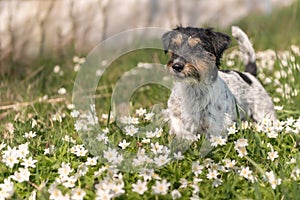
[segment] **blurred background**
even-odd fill
[[[214,1],[202,0],[125,0],[22,0],[0,0],[0,48],[1,74],[19,74],[25,72],[19,68],[10,64],[25,64],[30,65],[30,61],[41,57],[54,58],[62,58],[68,54],[73,54],[82,55],[86,54],[104,39],[112,35],[129,29],[145,27],[158,27],[171,28],[177,25],[203,27],[216,27],[220,29],[225,29],[234,23],[242,26],[250,36],[257,32],[268,31],[269,36],[281,34],[282,38],[295,42],[292,38],[286,38],[287,31],[299,30],[299,21],[295,21],[299,11],[298,6],[299,4],[297,0],[218,0]],[[287,7],[285,15],[287,19],[286,23],[283,18],[283,23],[277,23],[277,11]],[[279,33],[270,32],[266,28],[270,26],[268,23],[278,27]],[[239,22],[247,16],[254,20],[245,24]],[[260,16],[270,17],[269,21],[264,21],[255,17]],[[256,26],[251,26],[252,22],[256,22]],[[276,43],[270,42],[270,47]]]

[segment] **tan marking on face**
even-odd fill
[[[177,34],[176,36],[172,38],[172,42],[176,44],[178,46],[180,46],[182,42],[182,35],[181,34]]]
[[[199,61],[195,64],[197,65],[193,65],[189,63],[188,62],[185,66],[185,70],[186,68],[187,73],[194,74],[199,73],[203,75],[207,74],[208,67],[207,66],[204,62]]]
[[[170,51],[168,51],[168,54],[170,58],[174,55],[174,53]]]
[[[190,37],[188,40],[188,44],[192,47],[193,47],[199,43],[201,43],[201,39],[196,37],[197,38]]]

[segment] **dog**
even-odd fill
[[[255,53],[251,43],[245,33],[239,27],[232,27],[232,35],[237,39],[243,58],[246,67],[244,72],[232,70],[220,70],[221,58],[223,53],[228,47],[231,41],[230,37],[226,33],[217,32],[210,28],[204,28],[184,27],[180,26],[162,35],[162,40],[164,51],[169,54],[170,58],[166,65],[166,69],[174,78],[174,86],[168,101],[167,113],[170,127],[170,133],[183,138],[193,140],[199,134],[204,134],[209,137],[214,136],[227,135],[227,128],[235,122],[251,119],[256,122],[260,122],[266,117],[276,122],[276,116],[272,100],[262,85],[256,77],[257,71]]]

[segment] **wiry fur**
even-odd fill
[[[239,116],[241,120],[245,120],[249,117],[256,121],[260,121],[267,116],[276,121],[272,100],[252,72],[222,71],[218,69],[223,51],[227,48],[230,42],[230,37],[222,33],[216,32],[211,29],[203,29],[188,27],[187,28],[179,27],[163,35],[163,42],[165,51],[169,52],[171,57],[167,65],[167,69],[175,79],[175,84],[168,102],[168,111],[170,127],[170,132],[187,139],[193,139],[195,135],[205,133],[207,136],[225,134],[228,126],[237,121]],[[235,36],[238,40],[243,53],[247,61],[246,66],[250,63],[255,63],[255,55],[253,60],[254,51],[248,37],[239,28],[234,27]]]
[[[255,52],[252,46],[252,44],[249,40],[247,36],[239,27],[233,26],[232,27],[232,36],[236,38],[238,42],[241,53],[242,51],[242,56],[244,64],[246,67],[245,72],[248,72],[255,76],[257,75],[257,71],[256,62],[255,64],[256,59]]]

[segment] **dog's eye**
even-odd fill
[[[215,58],[215,55],[212,53],[208,52],[208,54],[211,58]]]

